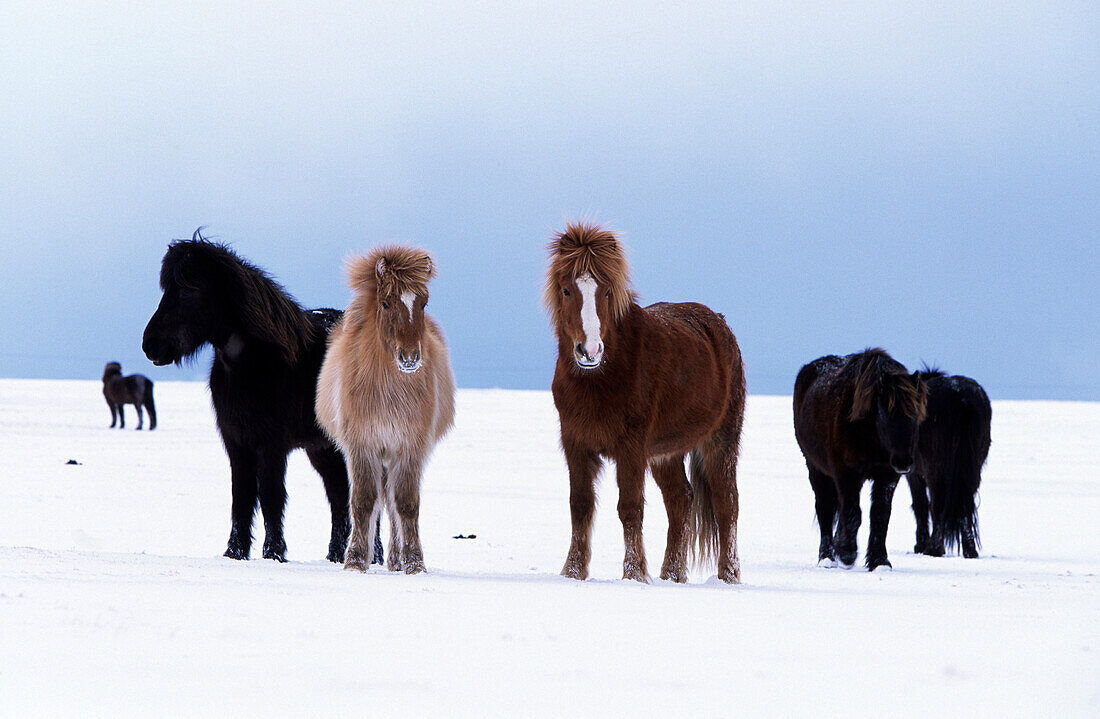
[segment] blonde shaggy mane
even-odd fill
[[[365,256],[353,256],[346,261],[350,288],[361,295],[368,296],[395,297],[410,291],[419,296],[426,295],[428,283],[436,276],[434,263],[429,253],[417,248],[391,245],[377,248]]]
[[[629,269],[623,247],[616,233],[601,226],[586,222],[569,222],[563,232],[556,234],[548,246],[550,264],[547,272],[543,302],[555,326],[560,325],[561,284],[574,281],[583,274],[589,274],[599,283],[609,285],[611,320],[617,323],[638,297],[631,287]]]

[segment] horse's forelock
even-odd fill
[[[612,321],[618,321],[637,298],[630,284],[629,268],[623,247],[616,233],[601,226],[586,222],[569,222],[564,231],[555,235],[548,246],[550,264],[547,273],[543,301],[555,325],[560,324],[560,284],[573,281],[585,274],[591,275],[597,282],[608,285],[611,293],[610,304]]]
[[[892,358],[885,350],[875,348],[866,350],[857,357],[858,369],[854,383],[852,405],[849,419],[854,421],[865,416],[871,409],[876,393],[882,393],[886,401],[888,410],[892,412],[896,406],[908,416],[920,421],[925,414],[926,388],[918,373],[910,374],[903,365]]]
[[[387,245],[373,250],[368,254],[349,257],[346,262],[350,289],[362,296],[367,296],[380,294],[389,297],[411,292],[419,296],[428,295],[428,283],[436,276],[435,264],[430,254],[421,249],[407,246]]]

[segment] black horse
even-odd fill
[[[287,456],[295,447],[304,449],[313,467],[321,475],[331,510],[332,527],[327,559],[342,563],[349,533],[349,484],[344,457],[316,424],[314,405],[317,378],[326,349],[327,335],[343,313],[332,309],[303,310],[275,281],[226,247],[202,238],[200,227],[189,240],[171,242],[162,262],[160,283],[164,296],[144,332],[143,351],[158,366],[179,362],[196,354],[207,342],[215,348],[209,383],[218,428],[231,465],[232,492],[231,529],[225,557],[249,559],[254,511],[258,501],[265,524],[264,557],[286,562],[283,529]],[[381,563],[381,542],[376,542],[374,561]]]
[[[927,412],[920,429],[914,468],[907,476],[911,492],[916,523],[915,552],[933,556],[943,556],[946,549],[961,548],[964,557],[976,559],[980,545],[975,498],[981,481],[981,472],[991,445],[991,404],[983,388],[975,380],[961,376],[947,376],[937,369],[926,369],[920,373],[928,388]],[[929,537],[929,507],[930,503],[932,532]]]
[[[149,431],[156,429],[157,418],[153,394],[153,381],[141,374],[122,375],[120,362],[108,362],[105,367],[103,377],[103,393],[111,412],[112,421],[110,427],[115,428],[116,422],[121,430],[125,427],[124,404],[134,404],[138,417],[138,424],[136,429],[141,430],[143,426],[143,407],[147,410],[150,418]]]
[[[872,480],[869,540],[865,562],[868,570],[890,565],[885,544],[893,494],[900,476],[912,470],[920,422],[924,415],[927,390],[918,373],[909,374],[903,366],[879,348],[844,357],[824,356],[804,366],[798,374],[794,389],[794,421],[796,438],[806,460],[810,480],[816,499],[816,513],[820,529],[819,562],[840,560],[847,568],[854,564],[857,553],[857,532],[861,523],[860,490],[866,478]]]

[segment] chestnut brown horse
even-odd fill
[[[804,455],[815,500],[816,512],[820,530],[819,561],[833,567],[837,558],[846,567],[852,567],[857,555],[857,532],[861,523],[860,490],[865,480],[872,479],[869,538],[866,559],[867,570],[890,565],[885,544],[893,494],[900,476],[912,471],[920,424],[925,414],[927,389],[918,372],[911,373],[882,349],[869,349],[845,357],[823,356],[802,367],[797,376],[793,396],[794,427],[797,442]]]
[[[587,578],[595,503],[594,485],[604,457],[617,463],[618,513],[624,529],[625,550],[623,579],[649,581],[642,537],[645,471],[648,466],[663,496],[669,522],[665,557],[659,577],[678,582],[688,581],[687,554],[700,563],[716,559],[718,578],[734,584],[741,580],[737,544],[738,497],[736,471],[746,392],[741,355],[735,338],[722,316],[697,303],[659,303],[640,308],[630,287],[628,264],[616,233],[592,224],[572,223],[549,244],[550,261],[544,299],[558,338],[558,355],[552,390],[560,420],[562,445],[569,472],[572,539],[562,575],[577,579]],[[684,459],[691,454],[691,480],[689,484]]]
[[[447,350],[439,326],[423,311],[428,301],[428,282],[434,275],[434,266],[428,253],[407,247],[385,247],[349,262],[349,280],[355,295],[339,325],[333,330],[318,381],[316,408],[319,423],[344,454],[350,478],[352,531],[345,559],[345,568],[367,571],[377,534],[377,521],[385,504],[391,527],[387,569],[411,574],[425,571],[418,524],[423,466],[435,445],[453,426],[455,386]]]

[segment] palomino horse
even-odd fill
[[[722,316],[697,303],[638,305],[629,284],[629,271],[621,244],[613,232],[597,226],[572,223],[549,244],[550,264],[543,297],[556,331],[559,349],[552,389],[560,420],[562,445],[569,472],[572,539],[562,575],[577,579],[587,578],[595,503],[594,485],[604,457],[616,462],[619,493],[618,513],[624,529],[625,551],[623,579],[649,581],[642,537],[644,477],[647,465],[662,492],[669,522],[666,550],[660,578],[686,582],[688,548],[696,561],[717,560],[717,577],[732,584],[741,581],[737,542],[738,497],[736,471],[746,392],[742,361],[736,340]],[[691,457],[691,483],[683,465],[687,454]]]
[[[143,426],[143,407],[148,411],[150,419],[149,431],[156,430],[157,418],[153,394],[153,381],[141,374],[122,375],[120,362],[108,362],[105,367],[103,377],[103,393],[111,411],[112,421],[110,427],[114,428],[117,422],[120,429],[125,428],[125,423],[123,405],[132,404],[136,407],[138,418],[137,430],[141,430]]]
[[[793,397],[795,436],[806,460],[820,530],[819,561],[833,566],[837,557],[845,567],[853,566],[857,553],[857,532],[861,522],[860,491],[865,479],[872,479],[869,540],[866,557],[867,570],[890,565],[885,544],[893,494],[900,475],[912,471],[920,421],[924,418],[927,389],[918,372],[911,374],[882,349],[870,349],[844,357],[824,356],[802,367],[797,377]]]
[[[932,556],[944,556],[946,548],[960,547],[965,558],[977,558],[980,545],[975,497],[980,486],[981,472],[991,445],[991,404],[983,388],[975,380],[962,376],[947,376],[937,369],[926,368],[919,373],[928,386],[927,412],[920,428],[913,471],[907,475],[916,523],[916,543],[913,551]],[[930,516],[932,528],[931,537],[928,529]]]
[[[383,503],[389,516],[391,529],[387,569],[411,574],[424,571],[418,523],[423,466],[433,448],[453,425],[455,386],[447,351],[439,326],[423,311],[428,301],[428,283],[435,273],[430,256],[421,250],[390,246],[349,261],[349,281],[355,295],[339,325],[333,331],[318,382],[316,406],[319,423],[345,454],[351,481],[352,532],[345,560],[345,568],[366,571]]]
[[[235,559],[249,559],[253,518],[258,500],[265,524],[264,557],[286,562],[283,517],[286,500],[285,477],[288,452],[302,447],[323,481],[331,511],[332,526],[327,558],[334,562],[343,561],[348,532],[348,481],[343,457],[317,426],[314,411],[315,387],[329,332],[342,313],[332,309],[304,310],[275,281],[222,245],[207,241],[197,229],[191,241],[173,241],[164,257],[159,280],[164,296],[144,332],[143,348],[147,357],[160,367],[194,355],[208,342],[215,350],[208,381],[218,428],[230,462],[232,482],[231,530],[225,556]],[[381,544],[377,545],[376,561],[381,562]]]

